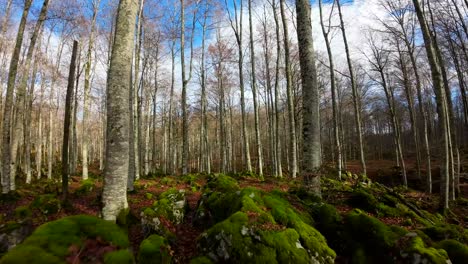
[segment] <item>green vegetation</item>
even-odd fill
[[[71,252],[70,250],[71,246],[82,247],[85,239],[101,239],[110,245],[114,246],[119,249],[125,249],[129,247],[129,241],[127,235],[117,225],[92,216],[78,215],[63,218],[55,221],[49,222],[37,228],[32,235],[19,245],[9,252],[1,259],[0,263],[4,264],[13,263],[35,263],[39,264],[46,263],[65,263],[65,259]],[[131,255],[126,249],[121,252],[115,253],[107,257],[108,253],[103,258],[111,261],[119,259],[119,262],[110,262],[106,261],[106,263],[132,263],[123,261],[128,260]]]

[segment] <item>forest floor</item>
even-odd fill
[[[191,178],[174,176],[144,177],[135,184],[135,191],[128,193],[128,201],[130,212],[130,219],[126,226],[131,247],[136,257],[140,244],[149,235],[140,222],[145,208],[150,208],[161,194],[172,189],[185,190],[185,196],[188,207],[182,223],[173,224],[162,218],[163,224],[175,237],[171,242],[169,253],[172,257],[173,263],[188,263],[192,259],[200,254],[197,240],[206,230],[199,225],[194,224],[196,216],[208,177],[201,175],[195,175]],[[79,176],[73,176],[70,183],[70,190],[69,205],[54,207],[51,201],[43,207],[33,207],[39,197],[59,194],[60,185],[51,181],[41,180],[29,185],[19,184],[14,199],[0,201],[0,224],[16,221],[21,217],[21,211],[17,208],[32,208],[30,215],[26,212],[26,216],[31,222],[32,230],[45,223],[68,216],[82,214],[99,216],[101,208],[102,177],[99,171],[95,169],[91,170],[92,184],[87,185],[82,182]],[[414,165],[409,166],[410,189],[402,191],[400,187],[396,187],[401,195],[410,203],[417,205],[419,209],[424,210],[434,215],[438,213],[439,196],[435,194],[431,195],[421,191],[423,184],[414,174]],[[252,187],[268,193],[279,191],[287,193],[301,185],[300,179],[279,179],[267,177],[264,181],[251,177],[237,176],[236,179],[240,188]],[[451,210],[445,219],[445,223],[459,226],[466,231],[468,227],[468,183],[465,179],[462,183],[460,199],[451,203]],[[352,199],[353,192],[343,191],[330,186],[323,189],[323,202],[334,206],[339,213],[345,215],[357,207],[345,201]],[[400,182],[392,162],[382,161],[369,161],[368,174],[370,179],[374,181],[382,181],[386,184]],[[408,224],[408,217],[382,214],[368,210],[367,214],[376,218],[387,225],[403,226],[409,231],[421,228],[421,224],[415,222]],[[288,201],[299,213],[308,211],[307,204],[294,196],[288,196]],[[348,165],[349,171],[358,171],[357,162],[353,162]],[[346,258],[338,255],[336,262],[348,263]],[[434,190],[438,190],[437,179]],[[433,174],[437,178],[436,170]]]

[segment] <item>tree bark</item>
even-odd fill
[[[297,157],[297,142],[296,131],[295,112],[294,97],[293,99],[291,68],[290,55],[288,27],[286,15],[285,10],[285,0],[280,0],[280,9],[282,20],[283,25],[284,49],[285,64],[286,86],[287,98],[289,125],[289,154],[290,158],[289,167],[289,172],[291,177],[294,178],[297,176],[297,168],[298,164]],[[296,2],[296,6],[303,3]],[[297,7],[297,8],[299,12],[299,8]]]
[[[320,123],[320,111],[319,113],[320,102],[319,89],[317,77],[317,71],[315,63],[315,54],[312,35],[311,12],[310,2],[307,0],[296,0],[297,25],[297,29],[299,49],[299,57],[300,61],[303,96],[303,147],[302,151],[303,155],[302,170],[302,174],[304,178],[304,183],[307,189],[317,196],[321,196],[320,180],[320,176],[319,172],[321,164]]]
[[[67,90],[66,94],[65,111],[64,123],[63,132],[62,157],[62,200],[66,202],[68,198],[68,190],[69,170],[70,168],[68,163],[69,159],[69,152],[70,130],[70,126],[72,102],[74,88],[76,68],[76,61],[78,50],[78,42],[74,40],[71,61],[69,71]]]
[[[441,148],[443,157],[442,161],[441,182],[441,194],[440,205],[441,209],[448,209],[449,193],[448,189],[449,173],[449,136],[447,118],[447,107],[442,78],[440,61],[439,63],[434,46],[435,40],[431,34],[427,22],[420,4],[418,0],[413,0],[413,2],[418,20],[422,30],[425,47],[431,70],[432,79],[436,97],[437,109],[439,121],[438,128],[440,134]]]
[[[2,155],[2,193],[7,193],[10,191],[15,189],[15,176],[11,171],[12,165],[15,166],[16,160],[12,158],[12,139],[11,130],[13,111],[13,98],[21,49],[23,41],[24,32],[26,25],[27,19],[32,2],[32,0],[26,0],[19,26],[14,50],[10,62],[7,85],[7,91],[5,101],[3,119],[2,144],[3,142]]]
[[[89,102],[91,80],[90,79],[91,75],[92,63],[92,55],[94,48],[94,41],[96,30],[96,22],[99,9],[100,1],[102,0],[93,0],[93,9],[90,34],[88,42],[88,47],[86,63],[85,68],[84,93],[83,102],[83,112],[82,151],[82,176],[83,180],[88,179],[88,165],[89,161],[88,156],[89,132],[88,128]]]
[[[120,0],[117,17],[114,42],[113,45],[107,85],[107,121],[106,144],[106,164],[104,172],[105,181],[102,197],[103,206],[102,211],[102,215],[105,220],[115,221],[120,212],[128,207],[126,192],[127,185],[129,154],[129,126],[131,125],[129,121],[129,89],[131,84],[131,65],[134,42],[135,25],[138,6],[138,0]]]
[[[351,83],[353,101],[354,107],[355,121],[357,133],[360,161],[363,174],[366,174],[366,167],[364,147],[362,127],[361,111],[360,107],[359,98],[352,62],[350,55],[350,53],[344,22],[341,6],[340,0],[336,0],[337,5],[339,14],[340,22],[340,26],[342,33],[345,49]]]

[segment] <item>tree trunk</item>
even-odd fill
[[[70,124],[71,116],[72,100],[73,96],[75,79],[76,67],[76,61],[78,50],[78,42],[74,40],[73,44],[73,48],[70,66],[69,71],[68,82],[66,95],[65,110],[63,133],[62,158],[62,200],[67,202],[68,196],[68,190],[69,168],[70,168],[68,163],[69,159]]]
[[[420,4],[418,0],[413,0],[417,17],[422,31],[427,55],[431,69],[432,80],[436,96],[437,109],[439,121],[438,131],[441,138],[441,147],[443,158],[441,176],[441,194],[440,205],[441,209],[447,209],[449,205],[448,204],[449,199],[448,195],[449,167],[449,136],[447,118],[447,107],[442,78],[440,61],[439,63],[434,46],[434,40],[431,34]]]
[[[299,54],[303,92],[303,147],[302,151],[303,155],[302,170],[302,174],[304,178],[304,183],[307,189],[317,196],[321,196],[320,179],[319,171],[321,164],[321,159],[320,155],[321,151],[320,136],[320,115],[319,111],[320,103],[319,89],[317,77],[317,72],[315,62],[315,53],[313,45],[310,2],[307,0],[296,0],[297,25],[297,29],[299,49]]]
[[[295,110],[292,86],[291,66],[290,59],[289,40],[288,27],[286,15],[285,10],[285,0],[280,0],[280,8],[283,26],[284,43],[285,61],[285,72],[287,84],[286,85],[287,98],[289,125],[289,145],[290,153],[289,172],[292,178],[295,178],[297,174],[297,168],[298,164],[297,157],[297,140],[296,133]],[[296,5],[303,4],[300,2],[296,2]],[[303,12],[309,12],[311,11],[306,11],[300,10]]]
[[[26,25],[27,19],[32,2],[32,0],[26,0],[19,26],[14,50],[10,62],[7,85],[7,90],[4,109],[3,119],[2,144],[3,142],[2,155],[2,193],[7,193],[11,190],[15,190],[15,176],[11,171],[11,167],[16,165],[16,161],[12,156],[12,138],[11,131],[13,111],[13,98],[16,80],[20,54],[23,41],[24,32]]]
[[[260,133],[259,116],[259,112],[257,98],[257,84],[256,77],[255,56],[254,39],[253,34],[252,11],[252,0],[248,0],[249,20],[250,51],[251,61],[251,85],[253,97],[254,111],[255,129],[256,145],[258,161],[258,169],[259,177],[263,180],[263,162],[262,145]]]
[[[89,163],[88,155],[89,133],[88,126],[89,104],[90,88],[91,82],[90,78],[92,66],[92,55],[94,48],[94,41],[96,29],[96,22],[99,9],[100,1],[102,0],[93,0],[93,12],[91,24],[91,29],[89,38],[88,43],[88,47],[86,63],[85,68],[84,93],[83,102],[83,112],[82,151],[82,176],[83,180],[88,179],[88,161]]]
[[[340,0],[336,0],[339,13],[340,21],[340,26],[342,33],[343,40],[345,48],[346,55],[350,77],[352,89],[352,95],[354,107],[355,121],[357,133],[358,141],[359,153],[362,171],[363,174],[366,174],[366,167],[364,147],[362,128],[361,110],[360,108],[359,97],[351,58],[346,33],[343,16],[341,9],[341,5]]]
[[[336,146],[336,164],[337,168],[338,178],[341,179],[342,163],[342,157],[341,142],[339,134],[339,123],[338,125],[339,115],[336,100],[336,88],[335,71],[332,51],[329,38],[330,28],[330,23],[331,17],[329,17],[329,25],[328,30],[326,30],[323,17],[322,0],[319,0],[319,4],[320,20],[322,31],[325,41],[329,62],[330,81],[331,87],[333,119],[333,129],[334,139]]]
[[[128,208],[127,198],[126,194],[127,184],[129,156],[129,126],[131,125],[129,121],[129,89],[132,84],[131,79],[131,65],[134,42],[135,25],[138,6],[138,0],[120,0],[117,17],[114,42],[112,52],[107,85],[107,106],[106,163],[104,174],[105,179],[102,197],[103,204],[102,213],[104,220],[115,221],[121,211]]]

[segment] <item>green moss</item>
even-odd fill
[[[30,208],[27,206],[20,206],[15,209],[15,218],[23,220],[23,219],[27,219],[31,217],[32,216],[32,212]]]
[[[465,263],[468,259],[468,246],[457,241],[452,239],[448,239],[440,242],[436,244],[436,248],[444,249],[448,254],[449,257],[453,264],[461,264]]]
[[[168,177],[163,177],[160,182],[163,185],[169,185],[169,186],[173,184],[174,182],[174,180],[172,178]]]
[[[83,180],[81,181],[81,185],[80,187],[76,189],[75,193],[79,195],[82,195],[90,193],[95,189],[95,183],[94,179],[90,178],[89,179]]]
[[[367,215],[361,211],[356,209],[348,214],[345,219],[345,227],[351,238],[359,239],[359,241],[367,251],[382,255],[395,247],[396,240],[399,238],[399,234],[397,234],[389,227],[377,219]]]
[[[104,255],[104,264],[133,264],[134,260],[133,256],[129,250],[123,249],[125,250],[119,250],[111,252],[108,253]]]
[[[12,264],[25,263],[46,264],[67,264],[64,260],[45,251],[41,248],[34,246],[29,245],[25,245],[20,247],[19,246],[14,248],[3,257],[0,260],[0,264]]]
[[[358,188],[358,189],[354,191],[349,201],[350,205],[357,208],[370,212],[376,212],[379,203],[377,199],[369,192],[365,190],[362,188]]]
[[[182,223],[187,207],[185,196],[185,190],[179,190],[172,188],[167,191],[162,193],[157,201],[153,205],[153,209],[155,213],[155,216],[159,216],[171,221],[175,224],[179,224]]]
[[[432,226],[422,229],[423,232],[427,235],[433,240],[435,241],[439,241],[447,239],[452,239],[457,240],[463,243],[468,243],[468,230],[456,225],[450,224],[442,224],[440,225]]]
[[[170,253],[170,247],[168,241],[164,237],[157,235],[152,235],[146,239],[141,243],[138,255],[138,259],[140,263],[149,263],[147,264],[156,263],[162,263],[166,264],[171,263],[172,257]]]
[[[417,236],[415,236],[410,239],[404,250],[405,253],[409,253],[415,259],[421,259],[423,263],[427,262],[437,264],[446,264],[448,257],[447,252],[442,249],[438,249],[430,247],[427,247],[421,238]]]
[[[146,193],[145,195],[146,199],[148,199],[149,200],[153,198],[153,194],[151,193]]]
[[[280,263],[310,263],[310,258],[307,252],[302,245],[300,241],[300,237],[296,230],[292,229],[288,229],[278,232],[262,232],[262,237],[265,244],[275,249],[276,249],[276,260]]]
[[[199,246],[202,252],[207,253],[214,262],[259,263],[309,263],[315,259],[321,263],[332,263],[336,255],[334,251],[329,248],[324,237],[310,225],[312,219],[304,214],[297,211],[282,196],[271,193],[266,193],[254,188],[245,188],[240,190],[233,190],[222,193],[216,191],[205,194],[201,204],[205,213],[214,214],[213,220],[217,223],[209,229],[200,237]]]
[[[202,257],[197,257],[191,260],[190,263],[191,264],[212,264],[213,262],[208,258],[204,256],[200,256]]]
[[[208,179],[207,185],[205,186],[211,190],[215,190],[221,192],[226,192],[235,190],[239,189],[239,186],[236,180],[233,178],[223,174],[216,174],[218,175],[214,175]]]
[[[343,230],[343,218],[339,213],[334,206],[327,204],[319,204],[312,208],[312,214],[315,221],[315,226],[326,238],[328,242],[332,248],[338,251],[342,251],[342,247],[341,245],[343,241],[342,235],[344,231]]]
[[[31,206],[32,208],[40,210],[44,215],[49,215],[54,214],[60,211],[61,209],[61,203],[59,199],[53,194],[44,194],[46,195],[41,195],[36,198],[32,203]]]
[[[27,263],[28,257],[32,248],[38,255],[48,257],[53,255],[53,259],[64,260],[69,253],[69,249],[71,245],[81,246],[85,239],[98,237],[119,248],[128,248],[129,244],[128,237],[118,226],[114,224],[95,217],[83,215],[77,215],[63,218],[55,221],[49,222],[37,228],[31,236],[27,238],[24,242],[5,255],[4,259],[8,259],[12,258],[17,260],[17,263]],[[43,263],[61,263],[59,262],[46,262]]]

